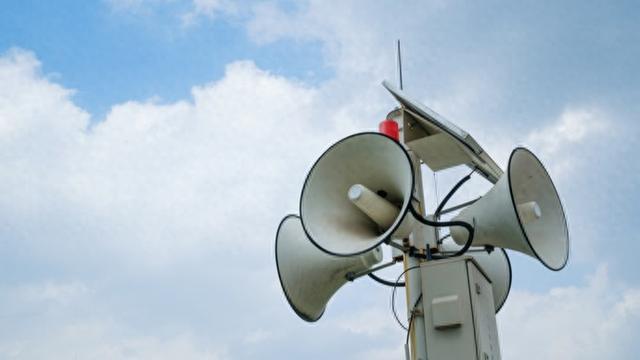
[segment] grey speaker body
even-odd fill
[[[347,257],[337,257],[326,254],[311,243],[302,228],[300,217],[293,215],[288,215],[281,222],[277,230],[275,250],[277,270],[281,286],[288,302],[297,315],[306,321],[313,322],[317,321],[322,315],[328,302],[335,292],[347,282],[346,274],[350,272],[358,272],[366,270],[382,260],[382,252],[380,248],[375,248],[359,256]]]
[[[560,199],[551,179],[541,162],[526,148],[516,148],[511,154],[507,171],[485,196],[459,213],[453,220],[466,222],[475,226],[474,246],[490,245],[515,250],[539,259],[549,269],[557,271],[565,267],[569,254],[569,235],[565,216]],[[518,205],[534,202],[539,206],[540,217],[527,223],[517,209]],[[467,238],[467,230],[459,227],[451,227],[450,231],[453,239],[459,244],[463,244]]]

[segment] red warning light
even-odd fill
[[[391,119],[386,119],[379,123],[379,132],[384,134],[396,140],[397,141],[399,141],[399,127],[397,122]]]

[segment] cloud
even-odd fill
[[[4,234],[12,239],[23,238],[22,243],[37,247],[48,237],[53,257],[66,255],[57,251],[77,247],[88,250],[87,246],[119,254],[141,263],[161,263],[205,247],[219,247],[235,244],[241,247],[264,246],[263,241],[250,235],[255,229],[238,229],[234,237],[230,231],[242,218],[269,219],[275,224],[277,216],[270,214],[277,199],[284,189],[297,192],[288,180],[292,166],[300,174],[293,184],[301,182],[305,165],[298,149],[320,150],[324,136],[313,136],[312,111],[317,96],[313,90],[261,71],[248,61],[229,65],[225,78],[216,83],[193,88],[193,100],[167,104],[130,102],[114,106],[105,119],[89,128],[89,116],[70,101],[71,92],[40,77],[38,63],[30,53],[15,50],[2,58],[0,76],[4,84],[0,112],[0,147],[5,155],[0,186],[7,195],[0,203],[1,211],[6,214],[15,231]],[[258,220],[263,232],[268,233],[272,224]],[[314,155],[308,152],[307,161]]]
[[[263,329],[258,329],[248,333],[244,340],[245,343],[252,344],[262,343],[266,341],[269,341],[275,338],[276,336],[272,331],[268,331]]]
[[[22,285],[16,290],[17,297],[23,301],[35,303],[44,302],[51,302],[61,304],[68,304],[90,292],[90,290],[85,284],[79,283],[65,283],[61,284],[53,282],[45,282],[47,283],[40,284]]]
[[[583,286],[577,286],[554,288],[546,293],[536,293],[520,290],[512,291],[509,300],[498,317],[502,354],[504,358],[525,359],[600,359],[604,358],[633,359],[637,347],[634,334],[640,332],[640,288],[617,283],[609,276],[606,265],[601,264]]]
[[[405,353],[404,346],[395,346],[397,347],[383,348],[375,348],[361,352],[354,357],[354,359],[378,360],[382,360],[402,358]]]
[[[555,122],[543,128],[533,130],[525,139],[525,143],[537,151],[543,157],[551,160],[553,167],[553,173],[557,176],[567,176],[576,165],[592,147],[587,145],[595,141],[599,142],[612,135],[613,129],[608,117],[603,111],[596,108],[580,107],[569,107],[563,111]]]
[[[223,14],[227,18],[235,17],[246,11],[246,5],[242,6],[235,2],[227,0],[151,0],[105,0],[107,5],[112,11],[137,16],[163,15],[168,14],[170,20],[178,20],[181,27],[188,28],[197,24],[199,20],[219,20]]]
[[[189,358],[253,357],[260,353],[277,354],[290,346],[291,333],[311,339],[319,333],[300,334],[299,323],[281,295],[273,261],[273,238],[278,222],[285,214],[297,211],[297,198],[308,166],[332,142],[354,131],[361,120],[353,115],[371,112],[334,106],[314,88],[270,74],[245,60],[229,64],[222,79],[192,88],[192,98],[167,104],[153,100],[116,104],[100,122],[73,103],[73,92],[46,78],[35,55],[16,48],[0,57],[0,120],[0,190],[5,194],[0,201],[0,238],[4,239],[0,261],[8,270],[3,279],[3,330],[0,354],[38,359],[46,354],[59,356],[155,358],[159,356]],[[246,316],[246,310],[255,308],[254,298],[262,299],[261,312]],[[328,341],[339,341],[331,329],[324,329]]]
[[[607,131],[608,126],[606,118],[604,114],[596,109],[573,108],[569,108],[562,113],[556,123],[541,130],[536,130],[529,135],[527,140],[538,144],[547,154],[552,155],[558,152],[564,144],[570,145],[584,141],[587,137],[600,134]]]
[[[306,1],[286,10],[277,2],[257,3],[252,8],[252,15],[246,23],[247,35],[258,44],[268,44],[284,39],[292,39],[296,41],[320,41],[323,47],[325,63],[334,68],[339,76],[352,76],[378,74],[395,70],[391,40],[381,27],[374,26],[371,21],[382,9],[374,4],[357,2],[341,3],[339,13],[335,13],[336,5],[318,1]],[[380,44],[388,41],[389,56],[385,56],[380,52]],[[363,6],[367,7],[367,12],[362,12]]]
[[[109,7],[112,10],[119,13],[125,13],[134,15],[139,16],[147,16],[153,13],[156,8],[162,6],[166,6],[176,2],[173,0],[103,0]]]
[[[221,15],[231,16],[239,13],[240,9],[236,2],[225,0],[193,0],[191,6],[191,10],[188,11],[180,16],[183,26],[190,26],[195,24],[198,18],[202,17],[210,19],[214,19]]]
[[[66,323],[51,330],[47,334],[41,337],[32,336],[28,339],[0,344],[0,354],[3,358],[38,359],[50,357],[63,358],[122,359],[198,359],[221,360],[230,358],[224,348],[209,349],[200,347],[188,336],[166,337],[160,338],[152,336],[127,337],[121,335],[128,330],[116,327],[112,324],[95,321],[96,322]]]
[[[390,321],[389,315],[390,311],[389,307],[382,307],[378,308],[368,308],[356,311],[337,320],[337,327],[352,334],[363,335],[374,337],[380,336],[391,333],[396,329],[397,325]]]
[[[214,348],[197,342],[194,337],[186,333],[180,334],[145,334],[137,333],[128,326],[119,322],[117,314],[105,312],[97,291],[86,284],[78,282],[67,283],[49,281],[40,283],[24,283],[14,286],[0,286],[0,318],[5,325],[0,331],[0,358],[39,359],[47,357],[109,359],[115,358],[132,359],[228,359],[226,350],[221,344]]]

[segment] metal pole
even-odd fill
[[[411,349],[411,358],[414,360],[427,360],[426,343],[426,338],[422,302],[417,300],[422,296],[422,284],[420,267],[407,271],[405,275],[405,287],[407,303],[407,319],[412,321],[410,337]],[[422,174],[419,160],[410,152],[412,163],[414,167],[415,179],[415,198],[419,200],[418,210],[424,213],[424,196],[422,184]],[[410,236],[410,240],[417,249],[424,250],[426,246],[425,234],[419,230],[413,232]],[[405,256],[404,262],[405,270],[420,265],[420,260],[415,257]]]
[[[408,271],[405,275],[405,285],[407,304],[407,319],[412,319],[411,331],[410,336],[411,359],[416,360],[427,360],[426,353],[426,337],[424,325],[424,317],[420,313],[423,309],[422,302],[418,303],[415,309],[412,308],[416,303],[422,292],[422,285],[421,283],[420,268]],[[405,256],[404,264],[405,270],[412,267],[419,266],[420,262],[417,258]],[[412,311],[419,311],[412,318]]]
[[[401,50],[400,41],[398,38],[397,43],[397,54],[398,70],[399,82],[399,86],[400,90],[403,90],[403,84],[402,69]]]

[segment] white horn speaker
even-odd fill
[[[453,220],[464,221],[475,225],[473,246],[489,245],[511,249],[527,254],[538,259],[549,269],[557,271],[565,267],[569,253],[569,238],[566,220],[560,199],[550,177],[544,167],[534,154],[525,148],[515,148],[511,154],[507,171],[490,191],[476,202],[459,213]],[[451,227],[450,231],[453,239],[459,244],[463,244],[467,238],[467,230],[460,227]]]
[[[329,255],[321,251],[310,242],[302,228],[300,217],[293,215],[288,215],[281,222],[277,231],[275,248],[277,269],[280,282],[286,298],[296,314],[306,321],[313,322],[317,321],[322,315],[328,302],[338,289],[347,282],[346,275],[351,272],[358,272],[366,270],[382,260],[382,250],[378,247],[362,255],[351,257],[337,257]]]
[[[490,253],[482,248],[472,248],[465,255],[471,256],[474,259],[489,278],[492,284],[493,295],[496,314],[499,311],[505,302],[510,292],[512,280],[512,273],[510,261],[505,250],[501,248],[495,248]],[[446,252],[455,252],[462,247],[453,242],[449,241],[441,244],[441,251]]]
[[[410,233],[414,218],[408,214],[414,187],[414,176],[412,164],[408,154],[398,142],[380,133],[359,133],[340,140],[326,151],[316,162],[308,174],[302,190],[300,205],[300,214],[304,230],[312,242],[319,248],[329,254],[340,256],[350,256],[364,253],[375,248],[387,239],[406,237]]]

